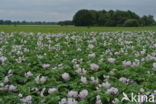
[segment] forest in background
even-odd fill
[[[145,26],[149,26],[156,25],[156,23],[154,19],[154,16],[150,15],[139,16],[139,15],[134,12],[130,11],[131,10],[126,11],[118,10],[108,10],[110,11],[102,10],[99,11],[95,10],[91,10],[83,9],[76,12],[73,17],[73,20],[69,20],[54,22],[36,21],[37,22],[29,21],[18,21],[4,20],[0,20],[0,25],[60,25],[62,26],[67,25],[84,26],[100,26],[117,27],[134,27]]]
[[[76,26],[111,26],[115,27],[122,26],[126,27],[141,26],[148,26],[155,25],[155,23],[154,16],[150,15],[146,15],[142,16],[142,17],[137,14],[136,13],[129,10],[128,11],[114,10],[108,10],[110,11],[103,10],[99,11],[93,10],[81,9],[83,10],[80,10],[74,15],[73,20],[73,24]]]

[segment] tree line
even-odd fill
[[[34,22],[22,21],[18,21],[4,20],[0,20],[0,25],[62,25],[60,26],[67,25],[73,25],[73,22],[70,20],[61,21],[57,22],[46,22],[42,21],[44,22],[40,21]]]
[[[60,26],[67,25],[84,26],[125,26],[129,27],[140,26],[147,26],[156,25],[156,23],[153,16],[151,15],[146,15],[142,16],[142,17],[137,14],[136,13],[129,10],[127,11],[117,10],[113,10],[105,11],[107,10],[102,10],[96,11],[98,10],[93,10],[81,9],[74,14],[73,19],[74,20],[68,20],[56,22],[44,22],[39,21],[35,22],[21,21],[1,20],[0,21],[0,25],[62,25]]]
[[[146,26],[155,25],[155,21],[153,16],[151,15],[145,15],[141,17],[137,14],[136,13],[129,10],[128,11],[114,10],[108,10],[110,11],[102,10],[99,11],[93,10],[82,9],[75,13],[74,17],[73,15],[73,19],[72,21],[75,26],[125,26],[129,27],[138,26]]]
[[[18,21],[4,20],[0,20],[0,25],[59,25],[63,26],[66,25],[73,25],[73,22],[70,20],[61,21],[57,22],[46,22],[42,21],[44,22],[40,21],[35,22],[23,21]]]
[[[0,25],[56,25],[59,23],[55,22],[46,22],[42,21],[44,22],[39,21],[35,22],[21,21],[17,21],[5,20],[0,20]]]

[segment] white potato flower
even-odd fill
[[[88,95],[88,90],[82,90],[79,94],[78,96],[82,99],[86,98]]]
[[[99,69],[99,65],[95,64],[90,64],[90,68],[95,71],[97,71]]]
[[[107,59],[109,63],[113,63],[117,60],[114,58],[109,58]]]
[[[66,81],[70,80],[70,76],[69,73],[63,73],[62,76],[62,78]]]
[[[59,90],[56,88],[49,88],[48,93],[51,94]]]

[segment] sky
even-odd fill
[[[72,20],[72,18],[75,13],[76,12],[81,9],[85,9],[104,10],[112,10],[110,9],[117,10],[115,9],[122,10],[130,10],[135,12],[141,16],[150,14],[156,17],[156,0],[0,0],[0,19],[7,20],[18,21],[16,20],[23,21],[23,20],[30,21],[48,21],[55,22],[65,20]]]

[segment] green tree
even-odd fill
[[[112,10],[111,10],[107,12],[106,16],[108,17],[105,24],[107,26],[116,26],[115,21],[113,17],[114,17],[114,13],[116,13]]]
[[[94,18],[91,12],[88,10],[82,9],[84,10],[80,10],[74,15],[73,20],[74,25],[79,26],[90,26],[94,24],[94,20],[93,22]]]
[[[145,26],[154,25],[155,21],[153,16],[151,15],[146,16],[146,15],[141,18],[141,19],[144,24],[143,25]]]
[[[97,21],[97,25],[101,26],[105,26],[106,23],[108,18],[106,14],[107,14],[107,11],[103,10],[101,11],[99,11],[98,14]]]
[[[4,24],[4,21],[2,20],[0,20],[0,24]]]
[[[92,19],[92,25],[98,25],[98,11],[94,10],[89,10],[89,12],[90,12],[92,16],[91,15]]]

